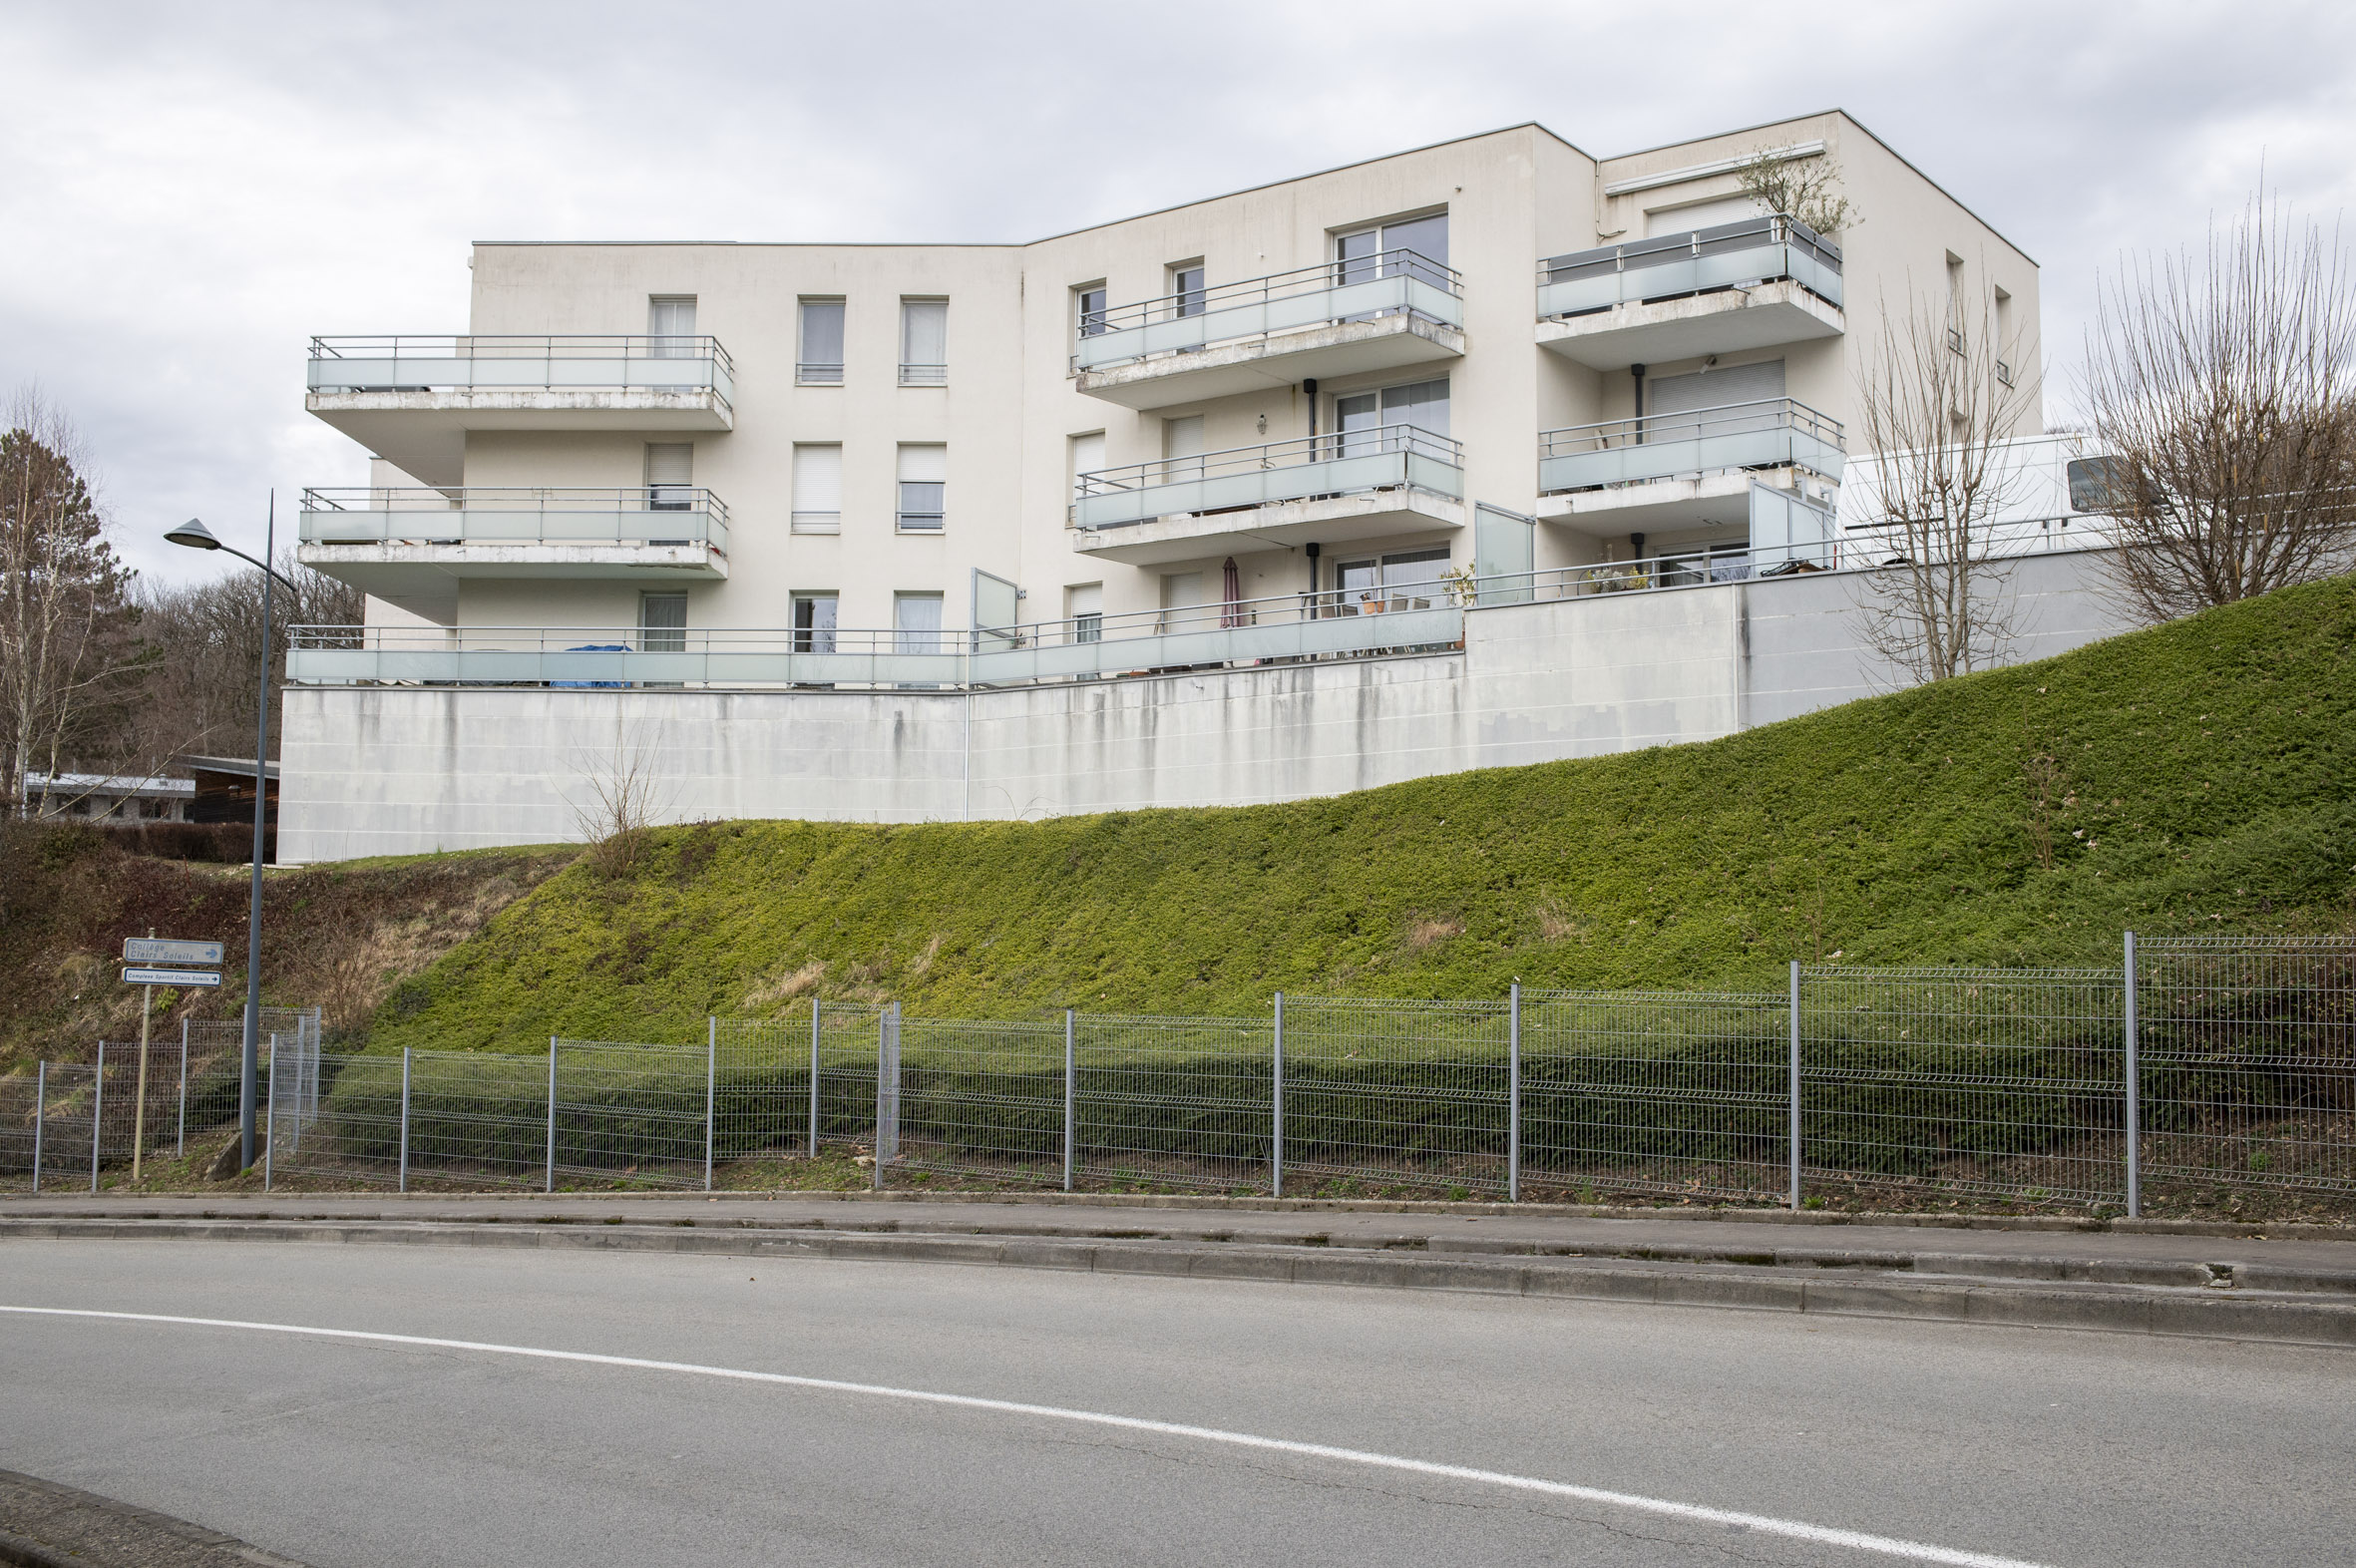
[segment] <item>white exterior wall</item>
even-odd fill
[[[745,692],[405,688],[289,688],[285,716],[279,856],[293,862],[578,839],[591,780],[637,764],[652,774],[664,819],[793,818],[836,821],[1020,820],[1077,812],[1272,802],[1333,794],[1429,775],[1711,739],[1904,684],[1858,642],[1857,575],[1821,575],[1471,610],[1464,651],[972,692]],[[2047,656],[2124,628],[2089,587],[2099,556],[2030,557],[2012,570],[2022,659]]]
[[[1722,356],[1725,365],[1783,358],[1788,395],[1853,427],[1851,386],[1884,305],[1945,284],[1948,253],[1965,257],[1968,289],[2004,286],[2030,342],[2038,319],[2035,263],[1836,112],[1599,162],[1535,125],[1513,128],[1018,245],[482,243],[475,249],[470,331],[479,334],[645,334],[649,295],[694,295],[697,333],[717,338],[735,365],[731,429],[474,429],[464,443],[466,487],[637,487],[648,441],[692,443],[692,480],[727,505],[727,575],[687,584],[689,629],[784,629],[794,592],[836,592],[843,629],[890,627],[896,592],[941,593],[946,627],[965,628],[975,568],[1020,584],[1024,621],[1060,619],[1071,588],[1100,583],[1106,614],[1158,608],[1164,574],[1200,572],[1211,594],[1231,555],[1246,598],[1294,594],[1310,584],[1306,551],[1237,534],[1203,540],[1199,558],[1140,567],[1076,552],[1069,523],[1071,437],[1102,431],[1106,468],[1161,459],[1165,419],[1201,415],[1208,451],[1298,439],[1312,431],[1312,400],[1279,359],[1258,391],[1141,411],[1083,392],[1073,374],[1076,287],[1102,284],[1113,307],[1164,295],[1170,263],[1200,261],[1210,288],[1332,261],[1337,231],[1444,209],[1464,308],[1461,358],[1320,382],[1314,428],[1331,431],[1336,395],[1445,375],[1470,503],[1536,513],[1539,433],[1631,414],[1631,378],[1540,347],[1535,300],[1539,259],[1645,233],[1645,212],[1732,195],[1733,175],[1696,175],[1618,197],[1604,188],[1777,147],[1822,141],[1863,218],[1843,233],[1845,333]],[[298,859],[574,837],[579,779],[620,748],[651,747],[670,772],[674,814],[898,821],[1292,799],[1437,772],[1698,739],[1890,685],[1863,668],[1813,580],[1478,611],[1463,654],[1285,666],[980,693],[290,689],[282,854]],[[681,586],[653,571],[643,579],[454,577],[446,596],[368,604],[371,625],[417,628],[420,606],[461,626],[623,630],[636,624],[639,592]],[[1539,568],[1628,558],[1632,532],[1668,548],[1727,535],[1657,507],[1537,527]],[[948,448],[947,526],[936,536],[895,531],[897,449],[908,442]],[[841,532],[792,534],[794,447],[842,446]],[[947,384],[898,385],[902,298],[948,299]],[[843,384],[796,385],[800,299],[846,301]],[[1473,533],[1403,514],[1393,537],[1324,548],[1322,585],[1342,560],[1439,544],[1468,565]],[[2108,623],[2057,588],[2062,643]],[[1761,651],[1762,625],[1798,604],[1788,638]],[[1702,368],[1700,360],[1648,366],[1654,378]],[[380,462],[378,484],[408,482]]]

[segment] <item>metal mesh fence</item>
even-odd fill
[[[865,1003],[812,1001],[806,1014],[771,1020],[714,1018],[709,1033],[718,1062],[717,1159],[721,1162],[810,1156],[828,1144],[872,1146],[876,1097],[876,1058],[879,1009]]]
[[[1665,1194],[1752,1199],[1781,1195],[1785,1186],[1788,1143],[1788,999],[1771,993],[1649,992],[1523,989],[1520,994],[1521,1195],[1592,1202],[1614,1194]]]
[[[326,1052],[274,1035],[269,1042],[275,1092],[266,1098],[269,1182],[295,1175],[394,1184],[400,1182],[402,1137],[402,1057]]]
[[[1958,1194],[2098,1202],[2124,1197],[2124,1002],[2121,974],[2106,970],[1873,969],[1819,966],[1800,973],[1802,1186],[1873,1198],[1880,1206]]]
[[[679,1048],[630,1043],[559,1040],[552,1044],[551,1080],[556,1097],[548,1155],[558,1187],[610,1186],[700,1187],[705,1184],[716,1093],[713,1053],[708,1047]]]
[[[2188,1189],[2226,1185],[2356,1194],[2356,938],[2146,940],[2136,953],[2143,1179],[2147,1195],[2181,1196]]]
[[[1274,1030],[1272,1017],[1243,1018],[1081,1015],[1073,1019],[1073,1179],[1075,1185],[1165,1185],[1236,1193],[1269,1191],[1273,1176]]]
[[[410,1186],[511,1185],[539,1187],[548,1184],[549,1056],[413,1050],[410,1054],[407,1166]]]
[[[243,1024],[241,1008],[235,1017],[185,1020],[178,1048],[183,1054],[182,1103],[175,1107],[180,1140],[206,1141],[238,1125]],[[256,1099],[257,1117],[266,1098],[270,1038],[275,1034],[297,1048],[317,1050],[321,1043],[320,1008],[265,1006],[258,1011]],[[155,1042],[157,1052],[167,1048],[160,1042]]]
[[[1507,1158],[1510,1122],[1508,1008],[1502,1001],[1389,1001],[1288,998],[1282,1013],[1281,1191],[1292,1195],[1338,1194],[1413,1186],[1503,1194],[1510,1184]]]
[[[31,1187],[35,1148],[36,1119],[40,1108],[42,1071],[38,1065],[33,1070],[0,1077],[0,1191],[25,1191]]]
[[[898,1024],[898,1083],[878,1096],[887,1109],[896,1101],[890,1161],[895,1170],[934,1171],[1024,1183],[1062,1183],[1064,1170],[1065,1036],[1063,1022],[1007,1022],[902,1017]]]

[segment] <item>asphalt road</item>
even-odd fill
[[[1521,1486],[1085,1419],[697,1372],[199,1326],[0,1314],[0,1464],[198,1521],[323,1568],[378,1565],[934,1564],[1875,1564],[1904,1556],[1776,1533],[1781,1520],[2056,1566],[2348,1562],[2356,1532],[2356,1356],[2332,1350],[1702,1310],[918,1265],[305,1246],[26,1241],[0,1245],[0,1304],[268,1322],[671,1362],[1045,1405],[1461,1466],[1756,1516],[1748,1528]]]

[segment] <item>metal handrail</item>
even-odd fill
[[[715,337],[705,335],[591,334],[514,335],[454,334],[311,337],[309,358],[315,360],[410,354],[434,358],[537,358],[711,359],[732,375],[734,362]]]
[[[458,487],[448,488],[366,487],[312,487],[302,491],[301,510],[346,513],[382,512],[431,518],[440,514],[484,510],[512,513],[526,512],[702,513],[725,522],[729,509],[712,491],[700,487],[650,484],[630,487]]]
[[[1222,308],[1303,294],[1386,276],[1413,277],[1460,298],[1462,274],[1411,249],[1397,248],[1343,260],[1339,259],[1234,282],[1178,291],[1089,314],[1081,323],[1080,336],[1089,337],[1166,320],[1214,313]]]
[[[1577,280],[1584,277],[1667,264],[1695,257],[1753,248],[1766,244],[1787,244],[1797,247],[1834,274],[1841,270],[1841,248],[1791,215],[1777,213],[1543,258],[1537,265],[1540,285]]]
[[[1665,439],[1683,440],[1768,429],[1792,429],[1845,451],[1842,424],[1789,397],[1779,397],[1663,414],[1650,414],[1540,432],[1541,459],[1661,442]]]
[[[1463,466],[1463,443],[1410,425],[1398,424],[1172,458],[1081,474],[1075,477],[1081,497],[1145,490],[1242,472],[1297,467],[1349,457],[1403,451],[1454,467]]]

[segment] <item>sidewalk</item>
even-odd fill
[[[1242,1199],[1171,1203],[994,1194],[978,1201],[891,1195],[704,1196],[700,1195],[277,1195],[247,1198],[57,1195],[0,1198],[0,1238],[188,1239],[632,1251],[937,1263],[1560,1297],[2192,1335],[2356,1347],[2356,1232],[2074,1220],[2062,1217],[1826,1216],[1770,1211],[1451,1211],[1441,1205],[1361,1207]]]

